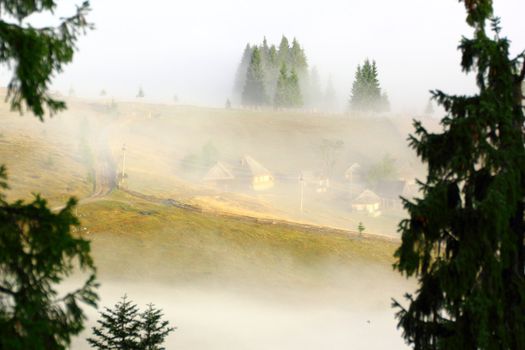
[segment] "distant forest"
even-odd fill
[[[335,91],[329,78],[324,93],[322,90],[319,75],[316,68],[309,68],[307,57],[304,50],[298,40],[294,38],[291,44],[287,38],[283,36],[279,45],[269,45],[266,39],[259,45],[253,45],[247,44],[242,55],[241,61],[236,72],[233,95],[233,102],[248,107],[272,106],[276,108],[305,108],[331,110],[336,110],[336,102]]]

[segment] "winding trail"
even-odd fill
[[[93,164],[94,180],[93,189],[92,193],[88,196],[79,200],[77,205],[79,205],[93,202],[101,199],[110,193],[117,186],[116,179],[116,165],[110,151],[108,133],[109,135],[109,126],[101,130],[92,144],[94,147],[94,166]],[[66,205],[61,205],[52,208],[52,211],[61,211]]]

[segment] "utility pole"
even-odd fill
[[[303,213],[303,209],[304,191],[305,182],[304,180],[302,172],[299,177],[300,191],[300,210],[301,214]]]
[[[123,152],[122,167],[121,171],[119,187],[123,188],[124,187],[125,171],[126,151],[127,149],[125,144],[123,144],[122,151]]]
[[[350,196],[352,199],[353,194],[352,193],[353,182],[354,176],[354,172],[360,169],[360,165],[357,163],[355,163],[351,165],[351,166],[347,171],[347,173],[348,179],[350,183],[349,188]]]

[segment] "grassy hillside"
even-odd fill
[[[376,142],[366,144],[363,134],[370,129],[369,137],[383,132],[394,150],[403,148],[399,133],[389,120],[342,119],[288,112],[243,111],[127,103],[119,103],[117,110],[108,111],[103,103],[73,100],[68,112],[43,124],[33,119],[12,114],[2,105],[3,128],[0,137],[0,160],[8,165],[10,176],[10,198],[29,198],[32,192],[40,192],[54,205],[62,204],[72,194],[80,199],[90,197],[93,185],[87,174],[97,161],[86,162],[81,142],[89,146],[92,158],[96,158],[98,149],[110,146],[116,164],[120,164],[122,143],[127,145],[127,185],[131,190],[193,204],[203,208],[204,212],[189,211],[115,191],[109,196],[85,202],[78,209],[83,228],[81,232],[93,240],[93,251],[101,276],[126,279],[145,278],[180,282],[188,280],[243,281],[247,283],[295,281],[299,283],[322,283],[326,265],[351,266],[380,266],[388,270],[396,244],[385,240],[350,237],[336,230],[306,228],[300,225],[270,224],[251,219],[222,215],[226,213],[259,217],[287,219],[294,216],[282,194],[230,193],[195,182],[189,182],[179,173],[178,162],[188,149],[198,149],[210,136],[227,160],[245,152],[252,154],[277,172],[294,171],[315,163],[314,143],[322,137],[345,137],[347,155],[374,149],[381,146]],[[305,207],[305,216],[295,215],[296,221],[313,222],[307,216],[314,212],[326,222],[346,222],[348,214],[344,211],[326,211],[321,202],[311,198]],[[291,204],[295,207],[296,195],[292,192]]]
[[[326,265],[384,267],[393,263],[392,255],[397,243],[378,239],[353,237],[328,230],[307,230],[288,225],[259,223],[244,219],[190,211],[168,205],[156,204],[116,191],[104,200],[82,205],[79,210],[83,233],[92,240],[94,256],[101,278],[132,280],[161,280],[167,283],[182,283],[186,281],[215,281],[222,284],[242,282],[246,284],[259,283],[322,283]]]

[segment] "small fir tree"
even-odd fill
[[[274,107],[279,108],[283,108],[288,107],[289,103],[288,90],[288,78],[286,64],[283,63],[281,67],[279,77],[277,83],[276,91],[274,99]]]
[[[239,64],[236,72],[233,93],[233,98],[236,103],[241,102],[241,98],[246,81],[247,72],[249,67],[252,55],[253,48],[247,43],[243,52],[241,60]]]
[[[99,326],[92,328],[93,336],[87,339],[88,343],[93,347],[99,350],[111,350],[115,349],[122,350],[135,350],[141,349],[141,339],[140,335],[141,327],[141,323],[139,319],[139,311],[138,307],[124,296],[112,309],[106,307],[105,310],[100,312],[101,318],[97,322]]]
[[[384,109],[386,105],[384,98],[382,96],[378,78],[377,67],[375,61],[370,62],[367,58],[362,65],[358,65],[355,75],[355,78],[352,87],[350,102],[350,107],[352,110],[363,111],[380,111]]]
[[[166,350],[162,345],[166,337],[176,329],[169,326],[169,322],[166,320],[162,320],[163,315],[161,310],[154,308],[153,304],[149,304],[144,312],[140,316],[141,339],[139,345],[141,350]]]
[[[278,59],[281,66],[284,62],[287,66],[291,64],[290,59],[290,47],[288,39],[283,35],[280,42],[278,50]]]
[[[361,223],[363,222],[359,222],[357,229],[358,229],[359,235],[360,236],[362,236],[362,234],[365,230],[365,228],[363,224]]]
[[[306,55],[305,55],[304,51],[296,38],[293,38],[292,45],[289,52],[290,54],[290,59],[292,68],[299,74],[306,74],[308,66],[307,61]]]
[[[265,87],[264,80],[264,72],[262,64],[260,51],[256,46],[253,50],[249,67],[247,72],[245,85],[242,96],[242,103],[246,106],[262,106],[268,103]]]
[[[292,69],[290,76],[289,76],[287,85],[288,87],[288,96],[289,100],[288,102],[289,106],[295,108],[299,108],[303,106],[303,100],[299,83],[299,79],[295,69]]]

